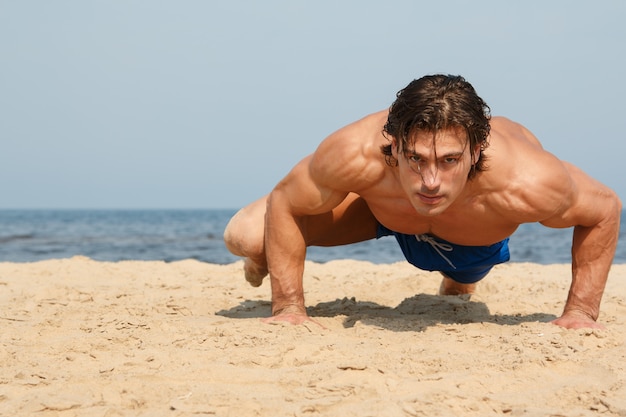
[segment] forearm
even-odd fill
[[[272,314],[275,315],[285,311],[303,313],[305,312],[304,305],[303,275],[306,252],[305,240],[297,218],[282,210],[273,208],[270,201],[266,215],[265,226],[265,246],[271,285],[272,299]]]
[[[613,214],[598,224],[590,227],[576,226],[574,232],[572,250],[572,282],[563,314],[571,314],[582,313],[594,320],[598,319],[601,301],[610,269],[614,256],[619,233],[619,213],[617,209]]]

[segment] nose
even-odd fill
[[[419,173],[423,183],[427,188],[432,189],[437,188],[440,184],[440,180],[437,164],[430,164],[424,167],[420,166]]]

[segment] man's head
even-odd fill
[[[406,87],[398,92],[396,99],[390,108],[387,122],[384,127],[384,133],[389,135],[400,153],[410,150],[418,132],[434,135],[440,131],[451,129],[466,133],[468,149],[481,149],[478,158],[472,161],[472,167],[468,174],[469,178],[473,177],[476,173],[485,170],[485,159],[482,152],[488,145],[487,138],[490,131],[490,114],[489,107],[477,94],[473,87],[462,76],[440,75],[429,75],[413,81]],[[392,152],[392,144],[387,144],[381,148],[388,164],[395,166],[398,162]]]
[[[398,179],[415,209],[426,217],[440,214],[453,204],[463,192],[469,179],[485,169],[485,157],[482,152],[487,146],[487,138],[490,131],[488,106],[476,93],[472,86],[460,76],[432,75],[414,81],[397,94],[397,98],[390,108],[387,122],[383,132],[390,136],[391,143],[381,147],[387,163],[398,168]]]

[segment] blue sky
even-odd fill
[[[626,1],[385,1],[236,1],[0,1],[0,208],[238,208],[268,192],[299,159],[312,152],[322,139],[345,124],[391,105],[396,92],[415,78],[432,73],[461,74],[471,82],[496,115],[503,115],[527,125],[554,154],[575,164],[626,197],[623,156],[626,150],[626,81]]]

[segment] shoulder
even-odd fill
[[[499,116],[494,116],[490,122],[491,130],[490,139],[500,140],[503,139],[510,141],[521,141],[533,146],[542,147],[540,142],[530,130],[521,124],[505,117]]]
[[[490,137],[490,145],[486,152],[488,159],[488,169],[483,178],[488,188],[497,190],[490,200],[504,215],[519,223],[541,221],[563,211],[567,206],[571,205],[575,197],[576,189],[575,182],[567,165],[553,154],[545,150],[537,138],[523,125],[502,117],[496,117],[492,122],[492,131]]]
[[[318,181],[341,189],[345,191],[356,191],[361,188],[365,188],[378,181],[384,173],[385,165],[380,148],[386,140],[382,132],[387,116],[387,111],[381,111],[367,116],[336,131],[323,140],[311,157],[309,164],[311,175]]]
[[[551,227],[569,227],[579,225],[592,225],[622,206],[615,192],[574,165],[560,159],[555,155],[543,148],[538,139],[524,126],[504,118],[496,118],[493,123],[489,146],[486,151],[488,158],[488,169],[479,177],[481,193],[490,206],[505,218],[517,223],[538,222]]]
[[[366,116],[337,130],[322,141],[318,149],[324,151],[326,147],[353,149],[359,148],[379,140],[382,135],[384,124],[386,123],[388,111],[381,111]]]

